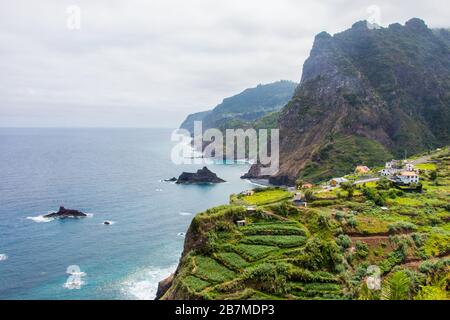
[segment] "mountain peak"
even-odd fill
[[[405,27],[415,30],[428,30],[428,26],[426,24],[422,19],[416,18],[412,18],[405,23]]]

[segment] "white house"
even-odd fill
[[[405,167],[406,171],[411,171],[409,172],[415,171],[415,168],[413,164],[411,163],[406,163]]]
[[[418,183],[419,181],[419,175],[413,171],[404,171],[400,172],[396,177],[396,178],[405,184]]]

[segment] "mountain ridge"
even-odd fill
[[[363,160],[369,160],[367,164],[376,165],[392,156],[397,156],[405,152],[412,154],[450,143],[450,38],[447,30],[431,30],[421,19],[413,18],[402,25],[393,23],[387,28],[369,29],[365,21],[356,22],[350,29],[333,35],[323,32],[316,36],[310,56],[304,63],[301,81],[289,103],[280,113],[280,172],[269,180],[275,184],[293,184],[298,177],[314,181],[322,180],[347,171]],[[359,140],[364,139],[355,152],[347,154],[348,150],[336,148],[344,138],[355,144]],[[365,154],[375,149],[380,151],[375,156],[378,161],[373,161]],[[344,165],[337,170],[333,160],[340,155]],[[373,146],[364,151],[365,144]]]

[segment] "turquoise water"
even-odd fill
[[[228,183],[206,186],[184,186],[160,181],[178,175],[183,171],[194,171],[202,165],[174,165],[169,158],[174,142],[170,141],[171,130],[165,129],[0,129],[0,299],[153,299],[158,281],[174,271],[181,253],[186,230],[195,213],[212,206],[227,203],[231,193],[242,191],[252,186],[238,177],[249,168],[246,164],[207,166]],[[55,210],[61,205],[90,213],[88,218],[47,221],[39,216]],[[67,285],[68,276],[67,269],[71,264],[79,267],[81,272],[75,275],[75,286]],[[114,221],[112,225],[106,226],[101,223],[106,220]]]

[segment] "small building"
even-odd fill
[[[307,204],[306,199],[305,199],[303,194],[301,193],[297,193],[294,195],[293,202],[294,204],[298,206],[302,206],[307,207]]]
[[[256,213],[256,207],[252,206],[247,206],[246,209],[247,214],[252,214]]]
[[[408,184],[417,183],[419,182],[419,175],[416,173],[412,171],[403,171],[395,177],[397,180],[404,184]]]
[[[313,188],[313,185],[309,183],[306,183],[302,185],[302,188],[306,189],[310,189]]]
[[[401,161],[396,160],[392,160],[390,161],[385,163],[385,169],[400,169],[401,167]]]
[[[415,168],[413,164],[411,163],[406,163],[405,167],[406,171],[410,171],[411,172],[415,171]]]
[[[246,190],[240,193],[245,196],[250,196],[254,195],[255,192],[252,190]]]
[[[355,173],[362,174],[368,173],[371,170],[366,166],[360,165],[356,167],[355,172]]]
[[[236,223],[237,226],[240,227],[246,226],[246,220],[237,220]]]
[[[349,180],[345,178],[340,177],[342,178],[334,178],[329,181],[329,183],[331,186],[336,187],[340,185],[342,183],[348,182]]]

